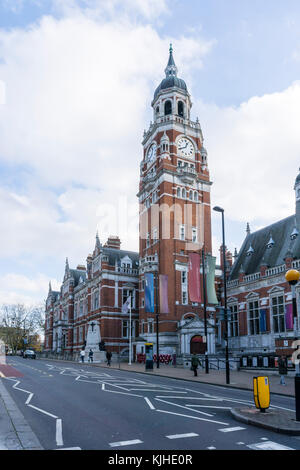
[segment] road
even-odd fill
[[[238,422],[231,416],[230,409],[241,404],[253,405],[252,392],[155,376],[130,372],[59,361],[25,359],[18,357],[8,358],[8,364],[16,368],[23,376],[12,378],[4,378],[3,382],[45,449],[120,450],[193,450],[199,449],[222,450],[242,450],[272,448],[277,449],[300,450],[300,438],[283,435]],[[294,398],[272,395],[272,406],[294,411]]]

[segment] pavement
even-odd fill
[[[225,370],[210,370],[207,375],[203,369],[198,369],[198,374],[195,378],[190,368],[161,364],[158,370],[155,363],[153,370],[146,371],[144,364],[134,363],[130,364],[113,362],[110,367],[103,363],[99,364],[88,364],[92,367],[97,367],[114,370],[121,370],[134,372],[150,376],[155,375],[179,380],[210,384],[225,387],[253,391],[253,377],[260,376],[268,376],[270,385],[271,401],[272,406],[272,394],[277,394],[294,397],[294,378],[289,376],[285,377],[286,385],[280,385],[278,372],[274,371],[230,371],[230,384],[226,384]],[[0,450],[43,450],[42,446],[3,384],[3,377],[15,377],[21,379],[19,371],[9,366],[0,365]],[[296,421],[295,412],[279,409],[269,409],[263,414],[253,406],[231,409],[232,415],[239,421],[285,434],[300,435],[300,422]],[[68,361],[71,367],[72,362]]]
[[[3,383],[3,378],[0,378],[0,450],[41,450],[43,449],[37,437],[34,433],[8,392],[7,391]]]

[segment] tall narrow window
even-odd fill
[[[284,303],[284,299],[283,295],[279,295],[281,296],[274,297],[272,298],[271,303],[271,307],[273,322],[273,327],[274,333],[278,333],[285,332],[285,324]]]
[[[192,241],[193,243],[197,243],[197,229],[198,228],[194,227],[192,229]]]
[[[180,240],[185,240],[185,227],[186,226],[182,225],[180,227]]]
[[[179,101],[178,104],[178,114],[180,117],[184,117],[184,105],[182,101]]]
[[[231,337],[235,337],[238,336],[238,305],[236,304],[229,306],[230,312],[230,318],[229,325],[230,335]]]
[[[260,301],[256,300],[254,301],[250,301],[248,305],[248,309],[249,329],[249,334],[252,335],[256,335],[260,333],[259,322],[259,302]]]
[[[164,107],[165,115],[170,115],[172,112],[172,105],[171,101],[167,100],[169,101],[166,101]]]

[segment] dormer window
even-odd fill
[[[271,235],[269,241],[267,244],[267,249],[271,249],[274,245],[275,243]]]
[[[254,252],[254,250],[252,246],[251,244],[247,252],[247,256],[251,256]]]
[[[299,234],[299,233],[296,227],[294,227],[293,231],[290,236],[291,241],[292,240],[295,240]]]

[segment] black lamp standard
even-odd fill
[[[228,338],[228,328],[227,305],[227,297],[226,274],[226,265],[225,242],[225,236],[224,213],[224,209],[216,205],[213,210],[222,214],[222,233],[223,255],[223,272],[224,294],[224,311],[225,333],[225,351],[226,373],[226,384],[230,384],[230,374],[229,361]]]
[[[295,340],[297,335],[298,323],[296,295],[296,285],[300,278],[300,272],[294,269],[288,270],[285,275],[285,278],[291,287],[292,296],[293,316],[294,326]],[[299,363],[296,363],[295,366],[296,371],[295,376],[295,399],[296,417],[296,421],[300,421],[300,380],[299,367]]]
[[[205,256],[204,247],[202,250],[202,259],[203,279],[203,306],[204,314],[205,342],[205,371],[208,375],[209,371],[208,350],[207,327],[207,308],[206,287],[206,283],[205,262]]]

